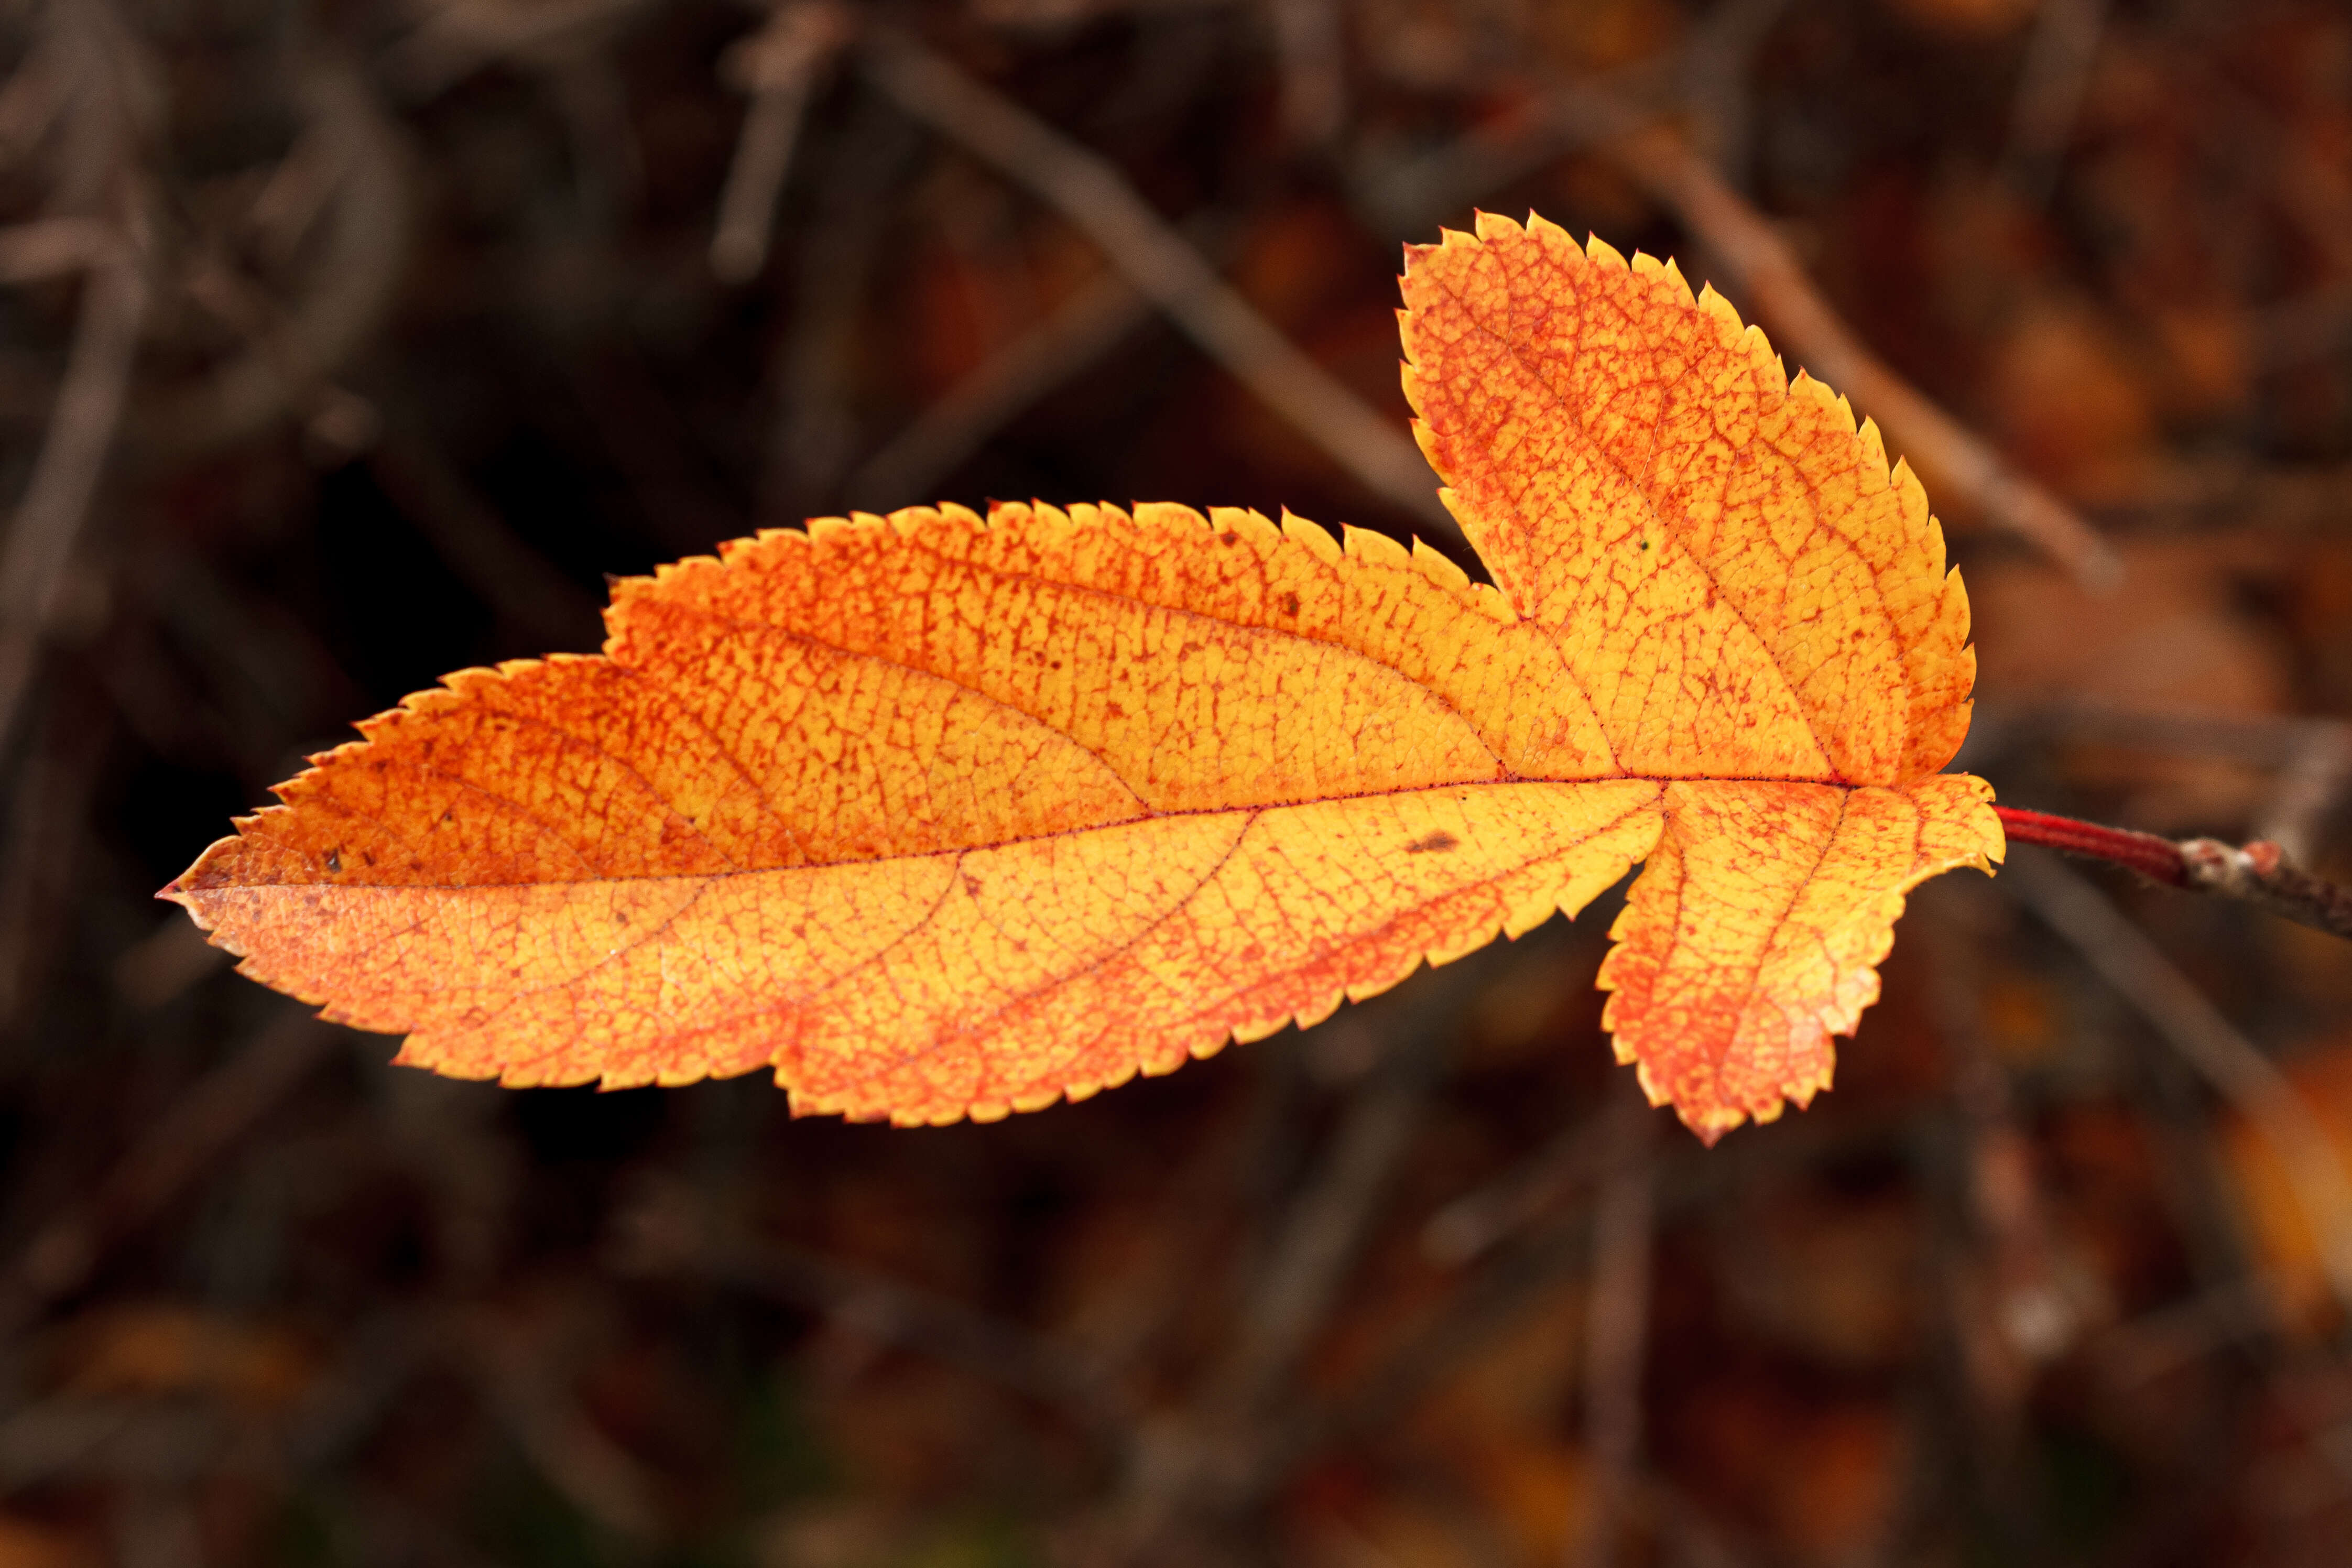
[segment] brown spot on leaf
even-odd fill
[[[1450,851],[1458,847],[1458,840],[1449,833],[1441,830],[1433,833],[1407,846],[1405,852],[1409,854],[1439,853]]]

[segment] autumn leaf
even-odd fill
[[[167,889],[252,974],[358,1026],[408,1034],[399,1061],[504,1084],[674,1084],[770,1067],[799,1110],[931,1124],[1071,1100],[1331,1011],[1587,901],[1644,859],[1601,973],[1618,1055],[1703,1138],[1808,1100],[1832,1079],[1832,1035],[1853,1029],[1910,886],[2002,853],[1987,785],[1941,770],[1965,735],[1973,671],[1964,595],[1918,484],[1819,382],[1787,378],[1760,333],[1665,264],[1483,216],[1477,231],[1408,252],[1403,333],[1419,437],[1494,586],[1424,546],[1245,511],[1168,505],[917,509],[764,533],[615,587],[605,653],[468,670],[368,721]]]

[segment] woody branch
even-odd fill
[[[2010,841],[2036,844],[2121,865],[2165,885],[2241,900],[2306,926],[2352,939],[2352,890],[2296,868],[2276,842],[2259,838],[2239,847],[2205,837],[2179,840],[2020,808],[1995,806]]]

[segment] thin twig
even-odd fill
[[[2078,117],[2105,20],[2107,0],[2046,0],[2039,11],[2016,94],[2001,162],[2004,175],[2021,196],[2036,208],[2047,205],[2057,184],[2063,150]]]
[[[2352,1312],[2352,1181],[2324,1127],[2289,1079],[2238,1030],[2097,888],[2059,862],[2025,858],[2008,866],[1997,885],[2014,890],[2033,912],[2067,940],[2100,976],[2237,1110],[2279,1157],[2315,1239],[2323,1268],[2336,1300]]]
[[[118,226],[91,217],[55,216],[17,225],[0,230],[0,284],[18,284],[132,260]]]
[[[2007,805],[1994,807],[2008,840],[2035,844],[2115,863],[2168,886],[2185,887],[2188,879],[2178,844],[2160,836],[2105,826]]]
[[[320,159],[332,169],[332,190],[322,216],[318,261],[289,300],[228,268],[216,268],[205,297],[249,340],[247,349],[189,388],[141,402],[134,421],[135,447],[149,464],[181,462],[259,434],[290,413],[299,416],[354,412],[324,384],[373,334],[393,304],[409,251],[414,205],[408,162],[368,79],[349,61],[322,55],[299,61],[293,80],[308,144],[289,156]]]
[[[848,22],[839,6],[827,0],[798,0],[778,8],[764,29],[730,48],[721,69],[751,98],[722,190],[709,255],[713,273],[725,282],[740,283],[757,275],[767,260],[777,203],[787,174],[816,73],[848,37]]]
[[[1124,1495],[1114,1507],[1108,1559],[1140,1558],[1177,1531],[1233,1511],[1288,1472],[1267,1450],[1276,1397],[1338,1300],[1339,1289],[1379,1212],[1378,1204],[1421,1123],[1425,1102],[1450,1049],[1474,971],[1459,969],[1421,985],[1394,1024],[1390,1049],[1355,1091],[1344,1117],[1270,1237],[1264,1267],[1247,1292],[1231,1343],[1186,1414],[1143,1429]]]
[[[1748,188],[1753,120],[1750,84],[1756,53],[1790,6],[1790,0],[1725,0],[1709,14],[1686,47],[1682,63],[1682,97],[1695,119],[1700,149],[1734,188]]]
[[[847,503],[865,510],[882,510],[927,500],[940,482],[982,447],[997,430],[1143,324],[1152,313],[1150,304],[1117,272],[1107,272],[1087,282],[1037,325],[982,363],[861,464],[842,487]]]
[[[1864,345],[1817,289],[1780,233],[1677,133],[1661,127],[1642,131],[1637,114],[1616,100],[1591,94],[1588,112],[1601,125],[1618,128],[1606,148],[1614,161],[1677,216],[1725,269],[1727,284],[1750,300],[1794,357],[1882,426],[1889,447],[1911,460],[1933,490],[2030,542],[2063,565],[2092,591],[2110,592],[2122,577],[2121,559],[2085,521],[2043,487],[2013,468],[1988,444],[1891,369]]]
[[[1884,426],[1890,443],[1911,458],[1932,486],[2046,551],[2094,589],[2108,589],[2121,577],[2121,561],[2085,521],[2038,484],[2015,471],[1992,448],[1873,355],[1822,297],[1779,232],[1680,135],[1657,124],[1633,89],[1646,73],[1637,69],[1619,79],[1597,78],[1562,87],[1549,94],[1528,123],[1542,132],[1514,137],[1516,163],[1548,158],[1580,145],[1598,145],[1675,215],[1727,270],[1726,284],[1747,294],[1785,343],[1819,378],[1844,393]],[[1444,154],[1456,163],[1495,163],[1498,151],[1477,138],[1466,138]],[[1456,180],[1453,184],[1484,189],[1499,181]],[[1442,184],[1415,174],[1412,185]]]
[[[1046,202],[1100,247],[1110,263],[1202,348],[1372,491],[1412,515],[1433,536],[1456,542],[1459,529],[1437,500],[1434,477],[1408,437],[1275,329],[1106,160],[1074,142],[904,33],[878,28],[869,32],[860,58],[867,78],[907,113],[931,126]]]
[[[2289,921],[2352,939],[2352,889],[2319,878],[2293,866],[2278,845],[2263,839],[2235,847],[2209,837],[2179,840],[2005,805],[1994,807],[2008,838],[2110,861],[2168,886],[2220,895],[2254,903]]]
[[[2271,798],[2257,819],[2257,838],[2276,844],[2288,861],[2308,861],[2315,846],[2321,827],[2352,781],[2352,726],[2328,723],[2313,726],[2304,732],[2284,765]]]
[[[1209,1405],[1252,1421],[1297,1363],[1312,1334],[1328,1315],[1399,1160],[1408,1149],[1452,1031],[1426,1005],[1406,1019],[1407,1037],[1396,1041],[1355,1097],[1314,1179],[1297,1197],[1268,1252],[1268,1268],[1252,1293],[1239,1338],[1207,1399]],[[1455,993],[1459,986],[1424,988]]]
[[[646,1469],[593,1423],[563,1385],[540,1333],[484,1312],[465,1326],[473,1366],[483,1381],[488,1406],[542,1478],[580,1513],[625,1539],[644,1543],[660,1538],[664,1529],[654,1480]]]
[[[1613,1165],[1598,1195],[1593,1218],[1592,1281],[1586,1317],[1583,1378],[1585,1433],[1594,1468],[1591,1499],[1581,1532],[1569,1543],[1568,1562],[1604,1568],[1621,1559],[1628,1503],[1635,1494],[1641,1458],[1654,1238],[1656,1116],[1629,1075],[1621,1091],[1612,1134]]]
[[[2352,889],[2319,878],[2291,864],[2277,844],[2259,839],[2240,847],[2208,838],[2184,840],[2178,845],[2189,888],[2252,902],[2293,921],[2352,939]]]
[[[750,1236],[716,1215],[682,1183],[666,1182],[649,1188],[623,1219],[615,1239],[615,1263],[632,1272],[678,1272],[701,1276],[812,1310],[878,1340],[953,1364],[1061,1409],[1098,1429],[1118,1430],[1129,1415],[1114,1391],[1084,1355],[967,1305],[916,1289],[870,1270],[775,1240]]]
[[[427,100],[499,59],[532,57],[618,27],[635,13],[650,8],[653,0],[541,0],[529,5],[508,0],[425,0],[417,26],[383,52],[381,69],[412,97]]]
[[[142,268],[134,262],[117,262],[94,268],[89,276],[79,321],[49,429],[0,555],[0,747],[13,732],[120,422],[151,294]]]
[[[47,1302],[77,1288],[93,1270],[109,1241],[154,1215],[331,1056],[335,1033],[305,1009],[289,1008],[250,1043],[189,1089],[80,1200],[48,1220],[0,1277],[0,1339],[24,1326]]]
[[[595,646],[603,626],[596,598],[570,579],[522,538],[423,435],[415,433],[404,419],[394,422],[371,447],[367,463],[387,497],[462,582],[520,633],[535,642],[564,649]]]
[[[1347,98],[1341,8],[1339,0],[1268,0],[1282,73],[1281,121],[1285,141],[1297,147],[1321,147],[1338,139],[1346,120]]]
[[[1556,1208],[1603,1174],[1611,1150],[1604,1128],[1616,1116],[1613,1108],[1602,1110],[1564,1129],[1528,1159],[1441,1208],[1424,1224],[1421,1237],[1423,1252],[1433,1261],[1450,1268],[1472,1263],[1504,1239]]]

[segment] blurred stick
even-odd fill
[[[2055,191],[2064,147],[2077,119],[2105,25],[2108,0],[2044,0],[2037,15],[2012,109],[2000,165],[2004,178],[2032,207],[2046,207]]]
[[[89,217],[61,216],[30,221],[0,230],[0,284],[24,283],[132,260],[120,230],[112,225]]]
[[[1663,117],[1667,99],[1712,89],[1721,58],[1739,55],[1742,46],[1735,36],[1753,12],[1769,0],[1736,0],[1711,14],[1685,51],[1647,57],[1548,91],[1508,116],[1487,121],[1426,151],[1401,157],[1363,173],[1351,194],[1376,226],[1400,240],[1422,240],[1437,225],[1459,221],[1464,210],[1494,191],[1517,184],[1566,155],[1626,132],[1627,126],[1592,115],[1590,100],[1597,94],[1622,104],[1638,123]],[[1488,83],[1464,79],[1463,86],[1486,91]]]
[[[827,0],[799,0],[779,7],[760,33],[730,47],[722,62],[722,73],[751,97],[719,199],[719,211],[709,254],[712,271],[723,282],[741,283],[757,275],[766,263],[776,210],[816,72],[847,39],[850,26],[839,6]]]
[[[521,537],[416,428],[401,417],[387,426],[372,446],[365,460],[388,499],[460,580],[528,640],[562,648],[593,647],[602,639],[601,608],[593,595],[575,584]]]
[[[1459,542],[1459,529],[1437,500],[1435,478],[1409,437],[1269,324],[1176,230],[1141,198],[1113,166],[902,32],[877,28],[868,34],[861,57],[866,77],[907,113],[939,131],[1050,205],[1100,247],[1113,266],[1212,357],[1372,491],[1412,515],[1433,537]]]
[[[1111,271],[1090,280],[1034,328],[980,365],[862,463],[843,486],[845,500],[860,509],[878,510],[919,502],[1004,425],[1139,327],[1152,314],[1150,303],[1119,275]]]
[[[1636,1495],[1643,1442],[1644,1378],[1654,1243],[1656,1116],[1630,1073],[1621,1089],[1611,1133],[1612,1164],[1596,1199],[1592,1240],[1592,1280],[1587,1313],[1584,1354],[1584,1429],[1594,1471],[1585,1528],[1570,1542],[1566,1562],[1606,1568],[1621,1559],[1627,1507]]]
[[[1282,75],[1281,119],[1284,140],[1296,148],[1325,147],[1337,140],[1344,125],[1347,107],[1341,7],[1339,0],[1268,0]]]
[[[409,254],[415,204],[406,158],[369,80],[348,60],[322,56],[302,58],[294,69],[295,96],[303,117],[302,142],[289,159],[314,160],[326,170],[331,192],[322,198],[319,261],[290,298],[222,261],[193,271],[188,290],[247,340],[247,348],[187,389],[141,401],[133,429],[140,456],[152,464],[183,462],[257,435],[291,413],[331,447],[354,451],[367,445],[372,411],[325,381],[368,342],[393,304]]]
[[[2323,1268],[2339,1304],[2352,1313],[2352,1182],[2327,1133],[2298,1090],[2173,964],[2161,950],[2092,884],[2060,863],[2027,858],[2011,863],[1995,884],[2011,889],[2036,915],[2070,942],[2098,974],[2240,1112],[2279,1157],[2315,1237]]]
[[[1664,128],[1642,130],[1633,110],[1613,98],[1590,91],[1583,96],[1591,118],[1616,132],[1606,142],[1608,155],[1675,215],[1726,270],[1729,287],[1746,295],[1796,359],[1881,424],[1890,447],[1910,459],[1930,489],[2030,542],[2072,572],[2086,589],[2111,592],[2122,577],[2121,559],[2087,522],[2043,487],[2012,468],[1994,449],[1873,354],[1819,292],[1772,222],[1738,194],[1681,135]]]
[[[1990,889],[1964,890],[1939,882],[1911,908],[1912,941],[1924,942],[1932,1021],[1949,1069],[1957,1138],[1919,1141],[1919,1161],[1952,1163],[1942,1182],[1958,1201],[1938,1204],[1934,1261],[1939,1307],[1958,1374],[1961,1411],[1975,1458],[1976,1502],[2009,1558],[2036,1557],[2040,1505],[2027,1444],[2026,1401],[2041,1370],[2077,1342],[2090,1305],[2061,1275],[2037,1184],[2033,1143],[2021,1124],[2011,1079],[1988,1037],[1982,1005],[1986,977],[1979,955],[1988,931],[1963,918]]]
[[[150,297],[144,272],[135,260],[118,260],[97,266],[89,272],[65,374],[46,437],[0,554],[0,748],[13,734],[121,416]]]
[[[2352,284],[2326,284],[2252,311],[2248,327],[2248,358],[2252,368],[2262,373],[2274,373],[2337,355],[2352,334]]]
[[[2232,1282],[2211,1287],[2192,1296],[2113,1326],[2089,1346],[2094,1364],[2107,1381],[2120,1389],[2133,1389],[2230,1343],[2276,1333],[2291,1314],[2274,1281],[2265,1273],[2256,1272]]]
[[[1358,1380],[1334,1405],[1300,1409],[1286,1418],[1266,1447],[1293,1470],[1315,1456],[1400,1419],[1464,1359],[1475,1356],[1549,1289],[1591,1268],[1593,1215],[1582,1205],[1556,1212],[1493,1251],[1453,1295],[1399,1336],[1374,1371]],[[1655,1206],[1660,1213],[1710,1212],[1732,1194],[1791,1171],[1817,1169],[1848,1159],[1892,1156],[1916,1136],[1916,1110],[1835,1125],[1818,1121],[1779,1123],[1774,1138],[1705,1151],[1691,1143],[1673,1153],[1658,1153]]]
[[[1274,1403],[1338,1300],[1339,1289],[1379,1214],[1379,1203],[1422,1121],[1427,1098],[1442,1069],[1477,972],[1463,967],[1440,977],[1425,977],[1394,1023],[1389,1048],[1355,1090],[1340,1121],[1266,1240],[1264,1265],[1245,1295],[1229,1346],[1185,1414],[1144,1428],[1127,1486],[1108,1521],[1105,1561],[1145,1560],[1179,1531],[1194,1529],[1277,1487],[1289,1472],[1269,1440]]]
[[[1994,806],[2008,838],[2110,861],[2169,886],[2252,902],[2289,921],[2352,939],[2352,890],[2294,867],[2276,843],[2257,839],[2240,847],[2210,838],[2179,840],[2016,807]]]
[[[246,1047],[184,1091],[82,1199],[45,1223],[0,1278],[0,1340],[18,1331],[49,1301],[76,1289],[90,1275],[112,1238],[151,1219],[332,1055],[333,1033],[306,1008],[288,1008]]]
[[[777,411],[762,487],[762,506],[797,518],[833,509],[859,441],[854,389],[866,304],[894,204],[889,200],[923,143],[919,127],[876,96],[864,95],[846,126],[832,138],[810,217],[800,236],[791,322],[776,351]]]
[[[1126,1411],[1082,1355],[968,1306],[910,1288],[867,1269],[827,1258],[800,1247],[748,1235],[710,1213],[689,1184],[672,1181],[654,1185],[624,1217],[615,1237],[615,1264],[631,1272],[686,1272],[803,1308],[879,1340],[953,1364],[1075,1415],[1094,1426],[1116,1429],[1127,1420]]]
[[[1423,1108],[1453,1033],[1444,1013],[1455,1012],[1465,1000],[1463,984],[1423,986],[1437,993],[1404,1018],[1406,1037],[1393,1042],[1355,1096],[1317,1172],[1293,1202],[1269,1247],[1267,1267],[1251,1294],[1238,1339],[1204,1402],[1241,1421],[1253,1421],[1296,1366],[1315,1331],[1329,1313],[1343,1279],[1377,1214],[1376,1205],[1420,1123]]]
[[[2277,845],[2283,857],[2289,861],[2307,861],[2316,847],[2321,827],[2352,780],[2352,727],[2334,723],[2314,726],[2302,734],[2288,757],[2270,799],[2257,821],[2257,838]]]
[[[1790,0],[1725,0],[1708,15],[1684,52],[1681,96],[1696,121],[1700,149],[1731,186],[1747,188],[1752,129],[1750,79],[1757,51],[1790,5]]]
[[[640,1544],[658,1539],[664,1529],[653,1477],[589,1418],[562,1384],[542,1336],[485,1313],[473,1320],[465,1337],[474,1367],[486,1382],[489,1407],[549,1485],[584,1516],[618,1535]]]
[[[2037,1176],[2033,1145],[2021,1121],[2011,1078],[1987,1035],[1982,1003],[1985,981],[1978,931],[1963,929],[1955,918],[1964,896],[1946,892],[1930,900],[1922,925],[1932,977],[1929,1000],[1951,1073],[1951,1092],[1963,1131],[1965,1205],[1974,1233],[1990,1254],[1989,1317],[2000,1341],[2002,1366],[1971,1368],[2005,1422],[2014,1416],[2032,1370],[2064,1353],[2080,1336],[2090,1307],[2061,1275]]]
[[[1617,1113],[1612,1108],[1601,1110],[1563,1130],[1530,1158],[1490,1182],[1448,1203],[1427,1221],[1420,1237],[1424,1257],[1449,1268],[1474,1262],[1503,1238],[1524,1228],[1605,1173],[1611,1144],[1604,1133]]]
[[[413,0],[409,7],[419,18],[413,30],[384,51],[381,62],[386,78],[416,98],[430,98],[499,59],[534,57],[616,27],[634,13],[649,8],[655,0]]]
[[[43,978],[74,925],[78,907],[77,864],[89,846],[92,803],[104,778],[116,731],[112,717],[86,671],[68,669],[55,685],[51,700],[33,721],[27,753],[6,804],[5,877],[0,877],[0,1037],[19,1041],[37,1020]]]

